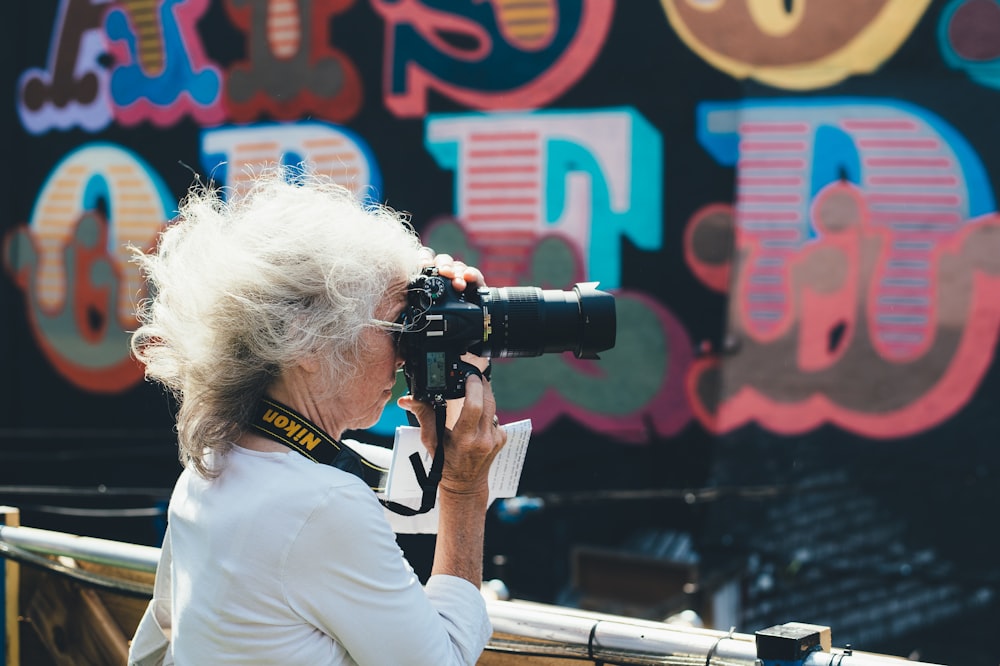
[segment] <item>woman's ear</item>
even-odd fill
[[[297,365],[299,367],[307,373],[312,374],[318,372],[321,366],[319,357],[316,353],[311,352],[306,354],[305,354],[298,360]]]

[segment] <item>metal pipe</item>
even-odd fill
[[[495,632],[486,650],[514,654],[586,659],[632,666],[672,665],[679,666],[758,666],[756,637],[752,635],[681,626],[531,602],[491,600],[486,603]],[[0,555],[4,554],[4,545],[42,555],[61,556],[139,571],[155,572],[160,553],[158,548],[25,527],[0,526]],[[913,662],[887,656],[833,648],[830,652],[818,651],[808,654],[801,666],[901,666],[935,666],[924,662]]]
[[[687,627],[520,601],[489,601],[488,608],[495,632],[487,650],[582,658],[632,666],[663,665],[757,666],[756,636],[752,635]],[[803,661],[803,666],[902,666],[935,666],[924,662],[914,662],[888,656],[833,648],[831,652],[815,651]]]
[[[706,664],[710,654],[712,666],[754,666],[756,658],[755,638],[749,635],[669,625],[662,623],[518,601],[492,601],[487,604],[495,636],[487,649],[514,651],[518,648],[537,654],[573,656],[628,665],[665,664]]]
[[[5,542],[28,551],[43,555],[60,556],[150,573],[155,572],[160,552],[159,548],[144,546],[109,540],[25,527],[0,526],[0,542]]]
[[[867,653],[859,653],[848,650],[835,649],[831,652],[815,652],[809,655],[803,662],[803,666],[909,666],[913,665],[920,666],[942,666],[925,662],[910,661],[903,658]]]
[[[15,546],[5,541],[0,540],[0,556],[21,563],[37,567],[45,571],[57,574],[85,584],[112,592],[146,599],[150,599],[154,592],[154,587],[151,583],[129,580],[120,577],[106,575],[82,569],[76,566]]]

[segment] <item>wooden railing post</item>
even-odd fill
[[[20,666],[19,587],[20,583],[19,564],[11,558],[4,558],[0,564],[0,589],[3,593],[0,613],[3,629],[0,633],[0,645],[4,659],[5,666]],[[8,526],[20,526],[20,514],[18,508],[0,505],[0,524]]]

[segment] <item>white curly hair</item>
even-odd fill
[[[336,384],[357,373],[363,334],[392,285],[409,280],[421,270],[421,243],[405,216],[381,205],[363,202],[349,191],[315,174],[275,167],[256,175],[246,193],[226,201],[218,188],[195,184],[182,201],[177,218],[162,231],[155,253],[134,250],[135,258],[148,282],[149,297],[137,306],[139,326],[130,339],[133,353],[145,366],[146,378],[162,383],[178,399],[177,430],[181,461],[208,479],[218,475],[224,455],[247,427],[253,408],[274,379],[305,356],[317,357]]]

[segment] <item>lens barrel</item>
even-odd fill
[[[538,356],[542,354],[572,351],[577,358],[598,359],[597,352],[614,347],[616,335],[615,299],[611,294],[598,290],[596,282],[576,284],[572,291],[545,290],[535,287],[484,288],[480,290],[481,305],[489,316],[488,334],[483,344],[483,354],[494,358]]]

